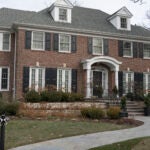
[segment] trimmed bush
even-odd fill
[[[72,93],[71,92],[69,99],[70,102],[79,102],[84,101],[84,96],[82,94]]]
[[[110,107],[107,111],[107,116],[111,119],[119,119],[120,117],[120,108],[118,107]]]
[[[0,115],[4,114],[8,115],[13,116],[17,115],[19,110],[19,103],[15,102],[7,103],[9,102],[0,101]]]
[[[54,91],[52,92],[50,92],[49,102],[61,102],[61,97],[62,95],[61,94],[63,93]]]
[[[40,102],[41,99],[39,93],[33,90],[32,90],[28,92],[27,92],[25,96],[25,100],[28,102]]]
[[[103,118],[105,114],[103,110],[100,108],[92,107],[90,108],[85,108],[81,110],[81,114],[84,118],[95,119],[99,119]]]
[[[50,101],[50,96],[51,96],[49,91],[42,91],[40,94],[41,101],[48,101],[46,102]]]
[[[61,102],[69,102],[70,100],[69,101],[70,96],[70,95],[71,94],[62,92],[61,95]]]

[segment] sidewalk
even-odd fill
[[[142,126],[130,129],[127,129],[115,131],[110,131],[97,133],[85,135],[78,136],[65,138],[53,140],[48,141],[35,144],[33,144],[16,148],[10,150],[88,150],[88,149],[104,145],[110,144],[127,140],[136,138],[150,136],[150,117],[137,117],[134,119],[142,121],[145,123]]]

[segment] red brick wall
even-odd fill
[[[84,93],[86,85],[85,86],[86,80],[86,72],[82,70],[81,60],[89,58],[94,57],[94,56],[88,54],[87,41],[88,38],[85,36],[78,36],[77,39],[77,52],[75,53],[68,53],[70,54],[51,51],[36,51],[26,50],[25,47],[25,32],[24,30],[20,30],[18,31],[17,42],[17,63],[16,78],[16,82],[17,98],[22,98],[22,91],[23,71],[23,67],[26,66],[36,66],[36,62],[39,62],[40,66],[47,67],[55,68],[59,67],[63,67],[63,64],[66,63],[68,68],[77,69],[78,69],[78,92],[80,92]],[[120,70],[127,70],[128,66],[131,70],[138,72],[146,72],[148,67],[150,67],[150,60],[144,60],[139,58],[133,59],[135,58],[126,58],[118,57],[118,41],[116,40],[109,40],[109,56],[115,58],[119,61],[123,62],[124,63],[120,66]],[[109,81],[111,89],[114,85],[114,73],[110,72],[112,73],[109,76]],[[5,55],[6,58],[5,62],[3,59],[3,63],[8,63],[8,61],[6,61],[12,57],[11,52]]]

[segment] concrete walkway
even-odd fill
[[[134,119],[142,121],[145,123],[142,126],[130,129],[127,129],[115,131],[102,132],[93,134],[84,135],[72,137],[59,139],[43,142],[20,147],[12,149],[10,150],[88,150],[88,149],[100,146],[114,143],[136,138],[150,136],[150,117],[137,117]]]

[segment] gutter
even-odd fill
[[[143,40],[143,41],[145,40],[150,41],[150,37],[140,36],[131,35],[125,34],[114,33],[108,32],[96,31],[84,29],[80,29],[65,27],[63,27],[50,26],[42,25],[32,24],[18,23],[14,23],[13,26],[15,28],[23,27],[27,28],[31,28],[29,27],[36,29],[42,29],[51,30],[49,29],[53,30],[57,30],[55,31],[59,30],[67,32],[68,31],[75,33],[92,34],[97,35],[110,36],[114,37],[127,38],[134,39]],[[130,32],[129,30],[128,32]]]
[[[15,30],[15,43],[14,56],[14,73],[13,86],[13,99],[15,102],[16,98],[16,54],[17,44],[16,46],[17,42],[17,33]]]

